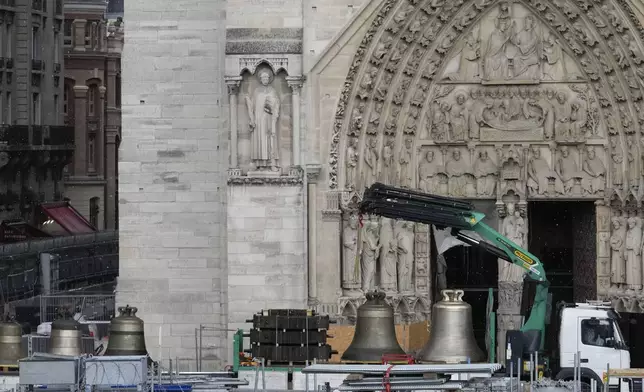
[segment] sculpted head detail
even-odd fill
[[[621,223],[618,217],[613,217],[611,220],[612,226],[615,231],[621,227]]]
[[[587,150],[587,155],[589,159],[594,159],[596,156],[596,152],[594,148],[592,147],[588,147]]]
[[[434,152],[430,150],[430,151],[427,152],[426,156],[426,160],[429,162],[433,162],[434,158]]]
[[[532,150],[533,157],[536,159],[539,159],[541,156],[541,152],[539,148],[537,147],[533,147]]]
[[[456,160],[460,160],[461,156],[461,152],[458,150],[454,150],[452,155],[455,161]]]
[[[561,153],[563,157],[567,157],[569,156],[569,152],[568,147],[564,146],[561,149]]]
[[[261,70],[258,76],[258,77],[260,81],[263,86],[268,86],[270,83],[272,78],[270,72],[266,70]]]
[[[355,214],[351,214],[349,217],[348,222],[349,227],[352,229],[356,229],[358,224],[358,219],[356,215]]]
[[[456,96],[456,100],[457,104],[462,105],[465,103],[466,99],[465,95],[463,94],[459,94]]]

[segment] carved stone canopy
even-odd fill
[[[381,0],[381,7],[357,50],[343,87],[332,130],[328,180],[330,189],[359,189],[375,180],[464,197],[498,198],[510,191],[532,198],[604,198],[614,194],[623,199],[630,194],[642,195],[642,153],[639,131],[644,124],[642,93],[644,69],[643,42],[637,32],[643,29],[624,1],[589,2],[538,0],[452,2],[392,0]],[[502,152],[509,143],[525,145],[512,158]],[[483,154],[491,158],[491,163],[475,164]]]

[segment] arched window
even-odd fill
[[[70,86],[67,84],[65,84],[64,87],[64,94],[63,111],[65,115],[65,116],[69,115],[68,107],[69,103],[70,95],[71,95]]]
[[[89,116],[93,117],[97,115],[97,111],[98,105],[97,106],[98,91],[98,87],[95,85],[93,85],[89,87],[88,96],[88,116]]]
[[[89,220],[92,226],[93,226],[98,229],[98,221],[100,210],[100,198],[98,197],[94,197],[90,199],[89,211],[89,215],[90,219]]]

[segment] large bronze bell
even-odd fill
[[[23,356],[22,347],[22,327],[18,324],[14,322],[0,322],[0,365],[16,365]]]
[[[50,339],[50,344],[49,353],[51,354],[69,356],[77,356],[81,355],[82,349],[81,350],[82,338],[81,324],[75,320],[69,318],[57,319],[52,323]]]
[[[128,306],[118,308],[120,315],[112,319],[110,326],[108,345],[104,355],[109,356],[147,355],[147,351],[145,343],[144,330],[144,321],[136,316],[137,308]]]
[[[357,309],[357,318],[354,336],[352,342],[342,356],[342,361],[363,362],[381,362],[382,356],[386,354],[393,354],[404,355],[405,353],[399,344],[396,337],[394,319],[394,312],[392,308],[385,300],[386,296],[384,292],[370,292],[366,294],[367,301]]]
[[[430,336],[428,342],[421,352],[418,359],[420,362],[439,363],[457,363],[480,362],[485,359],[484,353],[478,346],[475,340],[472,321],[472,307],[461,299],[465,293],[461,290],[441,290],[443,299],[433,305]]]

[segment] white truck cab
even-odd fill
[[[560,371],[555,378],[564,380],[573,379],[575,354],[580,353],[581,381],[590,384],[590,379],[595,379],[598,383],[602,383],[602,377],[609,367],[613,369],[621,369],[630,368],[630,355],[629,350],[618,325],[618,316],[609,302],[590,301],[586,303],[567,304],[561,310],[561,322],[559,334],[559,361]],[[610,379],[609,385],[611,390],[623,392],[629,392],[628,382],[624,380],[620,383],[618,379]]]

